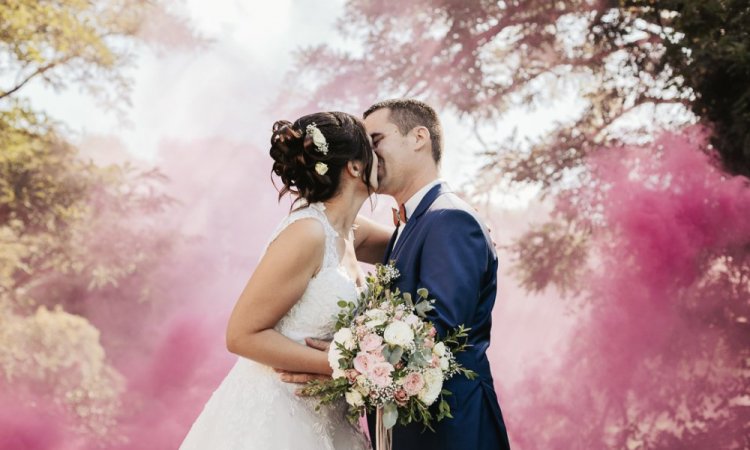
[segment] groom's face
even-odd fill
[[[400,189],[399,183],[410,173],[409,144],[407,137],[402,135],[396,125],[389,120],[390,109],[384,108],[372,112],[364,121],[367,133],[371,136],[374,150],[378,158],[378,193],[392,194]]]

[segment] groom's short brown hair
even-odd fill
[[[424,126],[429,130],[430,134],[433,160],[439,165],[442,155],[442,127],[436,112],[431,106],[419,100],[401,98],[403,99],[392,99],[383,101],[376,103],[366,110],[363,115],[364,118],[376,111],[382,109],[388,109],[390,113],[389,117],[390,121],[396,125],[402,135],[406,134],[414,128],[418,126]]]

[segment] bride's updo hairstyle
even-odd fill
[[[283,185],[279,190],[279,200],[287,193],[291,193],[296,197],[295,202],[303,198],[308,203],[322,202],[331,198],[338,192],[342,172],[348,161],[360,161],[364,167],[361,178],[370,191],[371,187],[369,179],[373,163],[372,151],[363,122],[359,119],[349,114],[341,112],[323,112],[303,116],[293,123],[283,120],[278,121],[273,124],[270,153],[273,160],[272,172],[279,177]]]

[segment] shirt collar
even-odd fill
[[[421,201],[431,188],[441,183],[442,180],[436,179],[423,187],[405,202],[404,207],[405,205],[406,215],[407,219],[411,217],[414,212],[419,205]]]

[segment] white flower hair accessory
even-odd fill
[[[328,166],[326,163],[322,162],[317,162],[315,166],[315,170],[318,174],[322,176],[326,174],[328,170]]]
[[[328,153],[328,144],[326,138],[314,122],[306,126],[306,133],[311,136],[312,140],[318,151],[325,155],[329,154]]]

